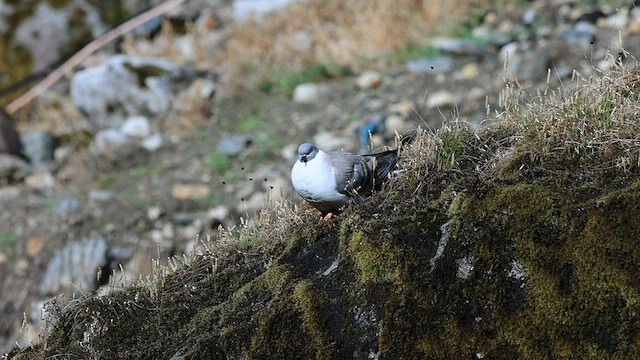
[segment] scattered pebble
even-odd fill
[[[179,200],[191,200],[202,199],[207,197],[211,195],[211,190],[209,186],[205,185],[195,184],[184,184],[177,184],[172,187],[171,193],[173,198]]]
[[[370,70],[365,72],[358,77],[355,81],[357,87],[361,90],[367,90],[375,88],[379,86],[382,82],[382,77],[379,72]]]
[[[132,116],[125,121],[120,128],[120,130],[124,135],[137,138],[143,138],[149,135],[151,131],[151,127],[148,119],[144,116]]]

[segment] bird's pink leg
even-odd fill
[[[333,213],[330,212],[326,214],[323,218],[323,220],[326,220],[324,221],[331,219],[333,217]]]

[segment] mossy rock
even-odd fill
[[[214,271],[214,258],[204,256],[164,279],[152,295],[148,289],[136,287],[104,297],[89,299],[59,314],[59,319],[47,339],[47,346],[11,353],[16,358],[34,358],[64,354],[76,359],[89,355],[88,351],[123,358],[217,358],[366,359],[372,354],[384,359],[409,358],[449,359],[482,356],[489,358],[630,358],[640,352],[639,289],[637,283],[640,273],[640,205],[640,178],[628,173],[575,180],[569,172],[529,179],[522,182],[493,180],[476,191],[471,187],[462,192],[441,191],[446,200],[426,191],[421,197],[423,209],[394,204],[395,212],[389,212],[385,196],[379,193],[362,207],[349,209],[334,222],[317,221],[294,227],[285,242],[273,246],[265,252],[274,261],[265,267],[265,256],[229,255],[220,269]]]
[[[10,2],[4,5],[8,7],[4,21],[8,25],[6,31],[0,33],[0,83],[0,89],[18,86],[0,99],[0,107],[4,107],[10,102],[15,99],[31,85],[30,81],[24,81],[36,72],[51,71],[50,67],[56,66],[92,40],[94,31],[88,21],[87,9],[69,0],[26,0],[28,1]],[[40,6],[47,6],[50,10],[48,17],[54,12],[69,24],[67,33],[55,35],[53,39],[61,41],[55,49],[59,53],[57,58],[52,60],[48,63],[37,65],[37,39],[47,37],[36,33],[41,30],[48,31],[46,26],[34,29],[34,42],[31,46],[19,43],[16,37],[17,30],[29,20],[33,20]],[[126,3],[122,1],[97,1],[89,0],[89,7],[93,7],[102,22],[99,26],[113,27],[127,19],[130,15],[126,9]]]

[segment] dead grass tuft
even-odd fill
[[[390,192],[411,192],[416,195],[438,183],[464,183],[481,179],[485,182],[490,182],[508,173],[563,172],[578,172],[578,176],[592,177],[607,171],[636,172],[640,169],[640,65],[636,63],[628,67],[619,66],[611,72],[596,72],[587,78],[576,72],[571,82],[560,89],[537,92],[533,95],[527,92],[516,79],[507,79],[501,95],[501,110],[475,129],[471,126],[454,118],[446,121],[440,129],[434,132],[418,130],[413,142],[400,148],[399,170],[389,185]]]
[[[275,71],[301,71],[307,64],[336,64],[357,70],[363,59],[372,58],[394,50],[400,50],[411,44],[424,44],[428,35],[452,30],[446,24],[455,22],[465,15],[465,10],[478,2],[474,0],[438,1],[401,0],[397,1],[380,0],[362,1],[310,0],[292,6],[265,19],[255,19],[231,26],[225,51],[218,55],[217,63],[226,70],[228,82],[236,86],[254,83],[270,78]]]
[[[509,139],[513,146],[509,156],[505,158],[508,162],[518,159],[541,163],[561,159],[572,162],[580,160],[581,165],[598,170],[617,168],[627,171],[640,166],[640,124],[637,120],[640,113],[640,67],[636,64],[626,69],[621,65],[615,70],[608,73],[596,72],[593,76],[585,77],[575,71],[571,84],[564,88],[538,94],[525,102],[521,100],[522,90],[515,81],[508,82],[502,95],[502,99],[505,111],[497,115],[496,122],[488,131],[504,133],[504,137]]]

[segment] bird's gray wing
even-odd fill
[[[369,157],[340,152],[329,152],[332,167],[334,172],[334,178],[336,182],[338,192],[349,196],[355,200],[363,200],[370,195],[374,181],[374,177],[375,159]]]
[[[379,190],[382,184],[387,178],[389,173],[395,166],[397,162],[397,150],[390,150],[382,152],[366,155],[356,155],[344,152],[329,152],[330,165],[333,169],[337,188],[336,190],[341,193],[351,197],[353,202],[360,203],[367,199],[374,190]]]

